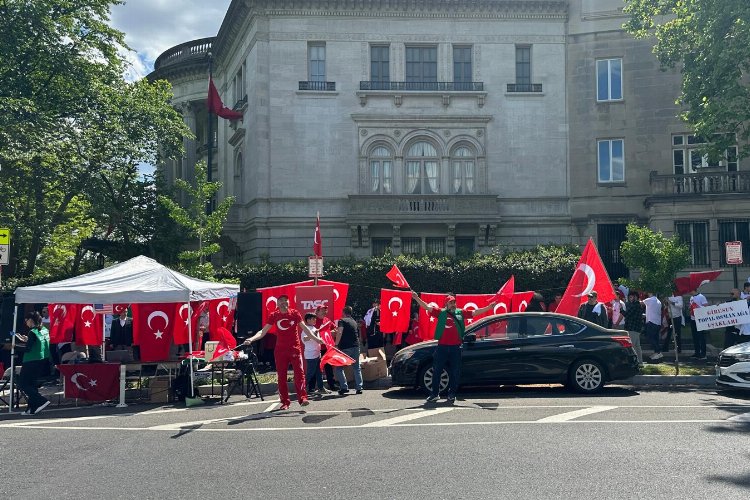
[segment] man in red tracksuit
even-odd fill
[[[277,339],[274,354],[278,380],[278,385],[282,411],[288,409],[291,403],[287,384],[287,373],[290,362],[294,372],[294,382],[298,400],[301,406],[307,406],[309,403],[306,390],[299,327],[302,322],[302,317],[297,310],[289,308],[288,296],[280,295],[277,302],[278,309],[269,315],[267,322],[262,329],[243,343],[248,345],[264,337],[271,328],[275,326]]]

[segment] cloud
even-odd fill
[[[126,4],[114,6],[111,13],[111,25],[125,34],[125,40],[133,51],[125,56],[132,66],[126,78],[133,80],[140,78],[152,71],[155,59],[166,50],[181,43],[200,38],[213,36],[217,34],[229,6],[231,0],[126,0]]]

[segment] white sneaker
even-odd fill
[[[663,354],[661,353],[655,353],[649,358],[652,360],[658,360],[663,358]]]

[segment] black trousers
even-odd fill
[[[36,361],[28,361],[22,364],[18,380],[18,387],[26,394],[28,401],[28,408],[32,414],[39,407],[48,400],[39,394],[38,387],[38,379],[44,372],[48,364],[47,360],[38,360]]]

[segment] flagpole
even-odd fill
[[[212,165],[213,157],[212,159],[213,141],[213,114],[210,106],[208,106],[207,113],[208,120],[207,127],[207,182],[212,182]],[[209,81],[212,82],[212,53],[209,51],[207,55],[208,59]],[[209,216],[212,212],[212,199],[209,199],[206,208],[206,212]]]

